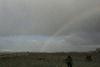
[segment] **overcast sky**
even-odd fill
[[[62,51],[66,52],[67,51],[82,51],[93,50],[100,46],[100,0],[0,0],[0,50],[3,51],[54,51],[52,52]]]

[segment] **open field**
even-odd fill
[[[67,55],[71,55],[72,56],[74,61],[72,62],[74,62],[73,67],[100,67],[100,63],[95,60],[95,54],[92,55],[93,59],[93,61],[89,62],[85,60],[85,56],[89,54],[85,53],[80,53],[82,54],[78,53],[65,53],[67,54],[63,53],[46,53],[48,54],[44,53],[13,53],[9,54],[1,54],[0,57],[0,67],[67,67],[65,63],[64,64],[64,60]]]

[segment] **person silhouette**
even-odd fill
[[[65,63],[66,63],[68,67],[72,67],[73,63],[73,60],[71,56],[67,56],[67,58],[65,58]]]

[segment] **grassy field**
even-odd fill
[[[66,54],[60,55],[62,54],[55,55],[57,54],[28,54],[30,55],[25,54],[23,55],[19,54],[13,55],[14,54],[10,54],[8,55],[1,55],[0,60],[0,67],[67,67],[63,60],[64,60],[64,59],[67,55]],[[100,67],[100,63],[95,61],[95,57],[94,60],[90,62],[86,61],[85,60],[84,56],[83,55],[79,56],[81,55],[73,55],[73,61],[74,59],[73,63],[74,61],[73,67]]]

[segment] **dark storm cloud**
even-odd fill
[[[80,33],[74,33],[70,35],[69,34],[70,38],[65,39],[67,38],[64,39],[72,44],[77,46],[78,45],[85,45],[83,46],[90,45],[100,45],[100,33],[89,33],[91,32],[87,33],[82,32]]]
[[[80,21],[76,21],[76,23],[70,24],[70,25],[67,29],[67,24],[65,28],[62,32],[60,33],[64,35],[65,35],[69,33],[69,34],[72,33],[82,32],[86,32],[89,33],[90,31],[90,34],[95,33],[99,33],[100,31],[100,13],[96,12],[98,13],[92,14],[94,15],[87,16],[83,19]]]

